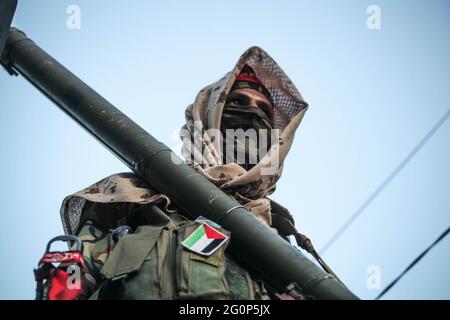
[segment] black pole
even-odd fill
[[[257,273],[270,287],[281,293],[292,283],[297,284],[304,293],[320,299],[358,299],[334,277],[324,272],[301,253],[257,220],[252,214],[189,166],[183,163],[169,148],[149,134],[40,48],[20,30],[11,28],[2,58],[2,64],[13,69],[22,75],[119,158],[147,183],[173,200],[177,206],[193,218],[202,215],[218,223],[231,232],[230,250],[249,270]],[[173,163],[173,159],[178,159],[178,164]]]

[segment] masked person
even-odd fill
[[[86,290],[83,298],[98,299],[269,299],[274,297],[257,277],[248,272],[228,254],[227,247],[233,235],[208,219],[193,221],[188,219],[181,209],[175,207],[168,197],[154,189],[132,173],[121,173],[107,177],[87,188],[65,198],[60,209],[65,233],[79,236],[83,243]],[[186,162],[205,177],[243,205],[263,223],[288,241],[288,236],[295,232],[293,218],[285,208],[268,198],[281,174],[283,162],[292,144],[295,132],[300,123],[307,108],[307,104],[288,77],[268,54],[258,47],[252,47],[243,54],[232,71],[215,83],[202,89],[193,103],[185,111],[186,123],[182,130],[183,152]],[[230,132],[253,130],[257,135],[226,135]]]

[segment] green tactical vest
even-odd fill
[[[229,241],[220,247],[212,254],[206,257],[191,251],[182,246],[181,242],[199,227],[199,223],[187,219],[178,215],[167,215],[154,205],[151,223],[139,226],[132,234],[127,234],[117,241],[113,241],[111,232],[103,230],[92,221],[86,221],[78,234],[84,245],[83,253],[88,270],[86,278],[95,284],[95,290],[89,299],[237,299],[269,299],[268,293],[260,283],[252,279],[248,273],[229,257],[226,251]],[[218,229],[223,233],[233,238],[227,230]],[[154,214],[158,216],[156,220]]]

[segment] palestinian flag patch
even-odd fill
[[[208,256],[215,252],[219,247],[226,243],[229,237],[218,231],[210,226],[206,224],[201,224],[191,235],[182,242],[182,245],[186,248],[201,255]]]

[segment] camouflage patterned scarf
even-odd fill
[[[182,131],[183,151],[186,161],[209,180],[245,206],[264,223],[271,226],[271,214],[270,201],[265,197],[272,193],[281,174],[284,160],[293,142],[294,134],[302,119],[307,109],[307,105],[298,91],[291,81],[278,65],[268,54],[258,47],[251,47],[240,58],[234,69],[217,82],[202,89],[197,96],[194,103],[187,108],[185,113],[186,123]],[[274,107],[274,116],[273,127],[279,130],[280,135],[277,143],[273,144],[265,157],[251,169],[247,171],[236,163],[222,164],[221,145],[219,139],[211,139],[207,133],[207,129],[220,129],[220,122],[226,98],[236,78],[245,65],[250,66],[255,72],[257,77],[271,94]],[[169,198],[151,188],[131,173],[123,173],[108,177],[87,188],[65,198],[61,208],[61,215],[65,233],[76,233],[80,225],[83,209],[87,203],[96,203],[111,204],[125,202],[141,204],[164,203],[167,212],[171,212]],[[201,133],[200,138],[195,137],[194,149],[190,144],[196,130]],[[199,153],[195,158],[194,153]]]

